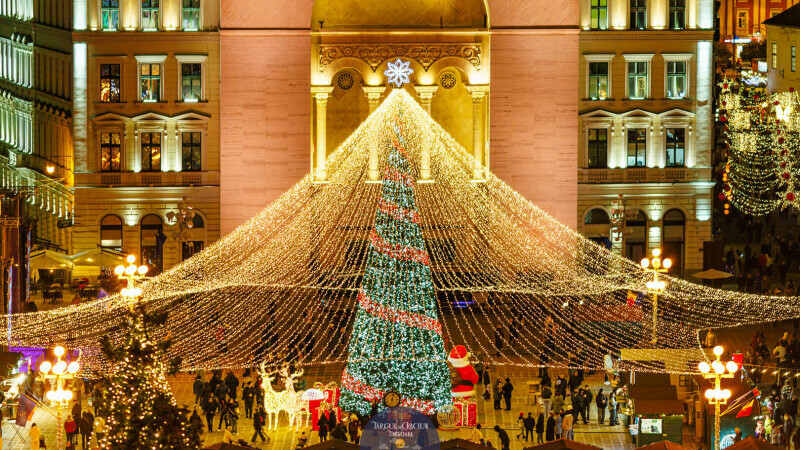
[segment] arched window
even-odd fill
[[[204,249],[205,235],[205,222],[203,218],[200,214],[196,213],[195,214],[192,220],[192,225],[188,233],[188,240],[182,241],[182,260],[186,260]]]
[[[637,262],[647,255],[647,217],[642,210],[634,211],[626,220],[625,225],[626,232],[625,243],[625,256],[630,259]]]
[[[161,273],[163,266],[163,247],[166,237],[163,232],[163,223],[161,218],[154,214],[148,214],[142,218],[140,225],[141,259],[142,263],[152,268],[148,274]]]
[[[607,212],[600,208],[594,208],[587,212],[584,218],[584,224],[589,225],[610,225],[610,218]]]
[[[679,276],[683,275],[683,260],[685,240],[685,217],[682,211],[673,208],[665,213],[663,219],[662,247],[664,258],[669,258],[672,262],[672,267],[669,271]]]
[[[121,252],[123,244],[122,230],[123,224],[122,220],[118,215],[110,214],[103,217],[100,224],[100,246],[104,249],[110,249]]]

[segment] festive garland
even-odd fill
[[[427,266],[430,265],[430,259],[428,253],[424,250],[398,244],[392,244],[386,241],[379,235],[377,231],[373,229],[370,235],[371,244],[377,251],[393,258],[408,261],[413,261]]]
[[[363,290],[359,290],[358,299],[359,305],[363,310],[372,315],[381,319],[395,323],[401,323],[407,326],[422,329],[433,332],[442,336],[442,324],[436,319],[420,314],[413,313],[403,310],[382,305],[373,301],[366,295]]]

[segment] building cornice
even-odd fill
[[[185,32],[181,31],[159,32],[127,31],[83,31],[71,33],[74,42],[136,42],[159,41],[182,42],[196,42],[200,41],[213,42],[219,40],[220,33],[215,31],[213,32]]]
[[[584,30],[580,32],[580,41],[587,41],[629,40],[676,40],[699,41],[713,40],[713,30],[703,31],[696,30],[686,31],[643,31],[639,30],[605,31],[590,31]]]

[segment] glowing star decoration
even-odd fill
[[[388,78],[389,83],[392,84],[399,88],[405,84],[410,83],[409,75],[410,75],[414,72],[410,67],[410,61],[404,61],[399,58],[393,63],[389,61],[388,68],[384,73]]]

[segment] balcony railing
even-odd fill
[[[708,168],[631,168],[621,169],[578,169],[578,182],[584,184],[619,183],[667,183],[678,182],[709,181],[711,178],[711,170]]]
[[[131,172],[105,173],[75,173],[75,186],[81,186],[114,187],[123,186],[219,186],[219,172],[215,171],[209,172],[143,172],[139,173]]]

